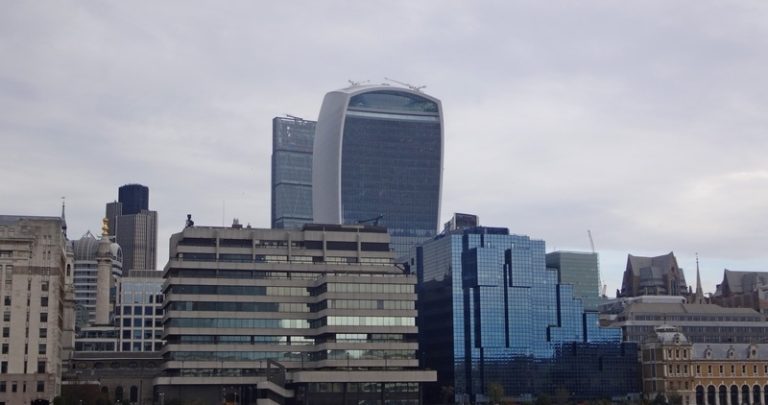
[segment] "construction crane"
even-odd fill
[[[588,235],[591,249],[593,254],[595,254],[598,261],[597,265],[598,269],[598,279],[599,293],[601,297],[606,297],[607,284],[602,284],[603,277],[600,270],[599,259],[597,255],[591,230],[587,230]]]
[[[407,83],[403,82],[393,79],[385,77],[385,80],[404,86],[412,90],[417,92],[421,92],[421,89],[428,87],[425,85],[417,86]]]
[[[374,226],[378,226],[381,219],[383,219],[384,216],[385,215],[381,214],[376,217],[365,219],[358,220],[357,223],[360,224],[364,225],[370,223]]]

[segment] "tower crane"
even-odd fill
[[[602,283],[603,278],[601,272],[599,262],[599,257],[597,258],[598,262],[597,264],[598,268],[598,279],[599,291],[601,298],[606,296],[607,285]],[[592,253],[596,255],[596,252],[593,238],[591,230],[587,230],[588,235],[591,249]]]

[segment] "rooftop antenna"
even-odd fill
[[[62,210],[61,214],[62,222],[62,230],[65,237],[67,236],[67,227],[65,213],[65,201],[66,197],[62,196],[61,198],[62,202]]]
[[[421,89],[428,87],[425,85],[416,86],[409,83],[404,82],[389,78],[385,77],[385,80],[388,81],[404,86],[412,90],[417,92],[421,92]]]

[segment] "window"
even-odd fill
[[[45,355],[47,352],[47,348],[46,344],[39,344],[38,349],[38,354],[41,355]]]
[[[39,331],[39,338],[47,338],[47,328],[40,328]]]
[[[45,391],[45,385],[44,381],[37,381],[36,391],[40,393]]]
[[[41,297],[41,307],[48,307],[48,297]]]
[[[38,361],[37,366],[37,373],[45,373],[46,371],[46,362],[44,361]]]
[[[9,306],[11,305],[11,297],[9,296],[5,296],[4,299],[4,305]]]
[[[4,361],[0,362],[0,373],[2,373],[4,374],[8,372],[8,363],[7,361]]]
[[[9,311],[5,311],[3,314],[3,321],[7,322],[11,320],[11,312]]]
[[[42,323],[46,323],[48,320],[48,313],[40,313],[40,322]]]
[[[8,327],[4,327],[2,331],[2,337],[7,338],[9,337],[10,333],[10,328]]]
[[[49,283],[47,281],[43,281],[41,284],[41,290],[44,291],[49,291]]]
[[[8,354],[9,349],[9,345],[7,343],[3,343],[1,353],[4,354]]]
[[[4,381],[0,381],[0,392],[6,392],[6,382]]]

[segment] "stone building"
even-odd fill
[[[0,404],[22,404],[37,401],[47,403],[60,393],[62,361],[69,357],[73,348],[74,310],[73,275],[73,254],[66,244],[66,224],[63,217],[45,217],[0,215],[0,310],[3,316],[0,339]]]
[[[715,293],[712,297],[712,302],[725,307],[731,307],[750,308],[762,313],[768,315],[768,272],[740,271],[735,271],[724,269],[723,280],[718,286]]]
[[[647,399],[653,399],[660,394],[668,399],[680,395],[683,405],[733,405],[748,404],[752,405],[768,403],[768,344],[758,343],[692,343],[677,328],[665,325],[656,328],[654,335],[647,340],[642,349],[643,377],[644,394]]]
[[[628,255],[627,264],[624,275],[621,289],[618,293],[618,297],[634,297],[644,295],[687,295],[689,291],[682,268],[679,267],[673,252],[655,257],[645,257]]]

